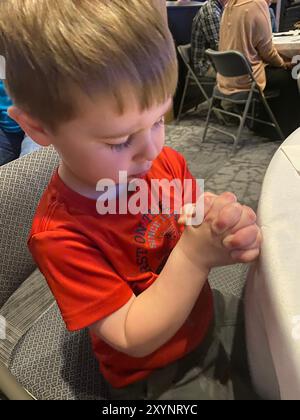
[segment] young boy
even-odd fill
[[[88,327],[101,371],[110,385],[113,398],[126,399],[234,398],[235,374],[230,372],[232,366],[217,336],[218,332],[213,315],[213,298],[207,279],[211,267],[255,260],[259,253],[260,233],[252,210],[237,203],[234,194],[225,193],[217,197],[212,194],[205,194],[205,221],[199,226],[181,226],[173,207],[163,214],[149,211],[100,215],[98,210],[102,195],[109,197],[108,204],[116,203],[119,210],[125,193],[129,202],[132,196],[126,183],[119,182],[120,171],[126,171],[128,182],[146,182],[147,187],[152,180],[192,180],[183,156],[164,146],[163,116],[169,108],[177,83],[176,55],[172,39],[155,2],[108,0],[12,0],[0,2],[0,34],[1,52],[7,59],[7,84],[15,104],[9,113],[38,144],[46,146],[52,144],[61,156],[61,162],[41,200],[34,219],[29,239],[29,246],[57,301],[68,329],[72,331]],[[99,181],[106,180],[118,184],[118,188],[99,194]],[[187,212],[179,221],[184,224],[190,217]]]

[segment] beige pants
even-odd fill
[[[211,64],[210,66],[204,75],[204,77],[212,78],[216,78],[216,72],[213,66]]]

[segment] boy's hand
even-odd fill
[[[187,226],[182,236],[181,247],[187,258],[192,259],[194,263],[202,265],[204,269],[209,270],[215,266],[227,265],[239,262],[250,262],[257,258],[260,250],[261,238],[260,230],[256,224],[256,216],[252,209],[238,203],[234,194],[230,193],[224,193],[219,196],[205,192],[204,197],[204,221],[199,227]],[[181,224],[188,216],[185,214],[178,220]]]
[[[192,225],[191,220],[195,217],[196,211],[196,205],[191,203],[188,204],[184,205],[181,209],[181,214],[178,220],[179,225],[180,224],[187,225]],[[203,195],[204,208],[203,211],[203,221],[212,206],[214,200],[217,196],[217,195],[210,192],[205,192]]]

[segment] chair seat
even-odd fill
[[[66,329],[58,308],[56,302],[31,328],[27,334],[20,340],[11,358],[9,369],[26,389],[39,400],[104,400],[109,398],[107,386],[99,371],[98,363],[94,357],[91,349],[91,345],[87,330],[69,333]]]
[[[234,93],[229,95],[225,94],[219,90],[218,86],[214,86],[214,96],[222,100],[228,100],[234,103],[238,103],[242,104],[246,103],[247,100],[249,95],[249,91],[242,91]],[[281,91],[277,90],[265,90],[264,93],[265,98],[268,99],[279,97]],[[256,89],[254,92],[254,99],[259,99],[259,93]]]
[[[53,303],[51,307],[43,314],[18,343],[10,359],[9,369],[19,382],[38,400],[106,400],[110,398],[109,390],[99,370],[98,363],[93,354],[87,330],[83,330],[76,332],[68,332],[60,314],[57,304]],[[209,279],[211,286],[220,290],[224,290],[224,277],[227,281],[226,291],[236,296],[241,297],[248,267],[244,264],[237,264],[220,269],[216,268],[210,272]]]

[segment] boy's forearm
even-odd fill
[[[187,319],[206,281],[208,275],[208,271],[196,265],[186,257],[182,249],[184,245],[184,238],[182,238],[172,252],[164,268],[155,283],[135,299],[128,312],[125,324],[125,332],[128,354],[137,357],[143,357],[155,351],[173,337]]]

